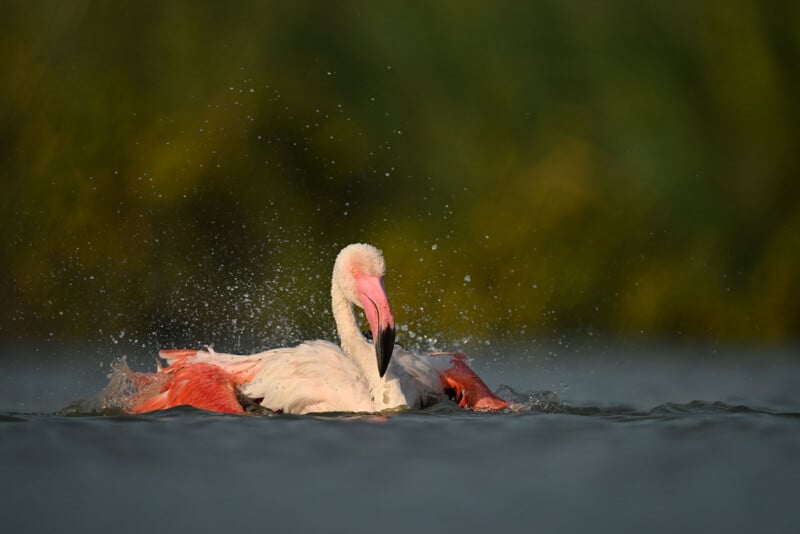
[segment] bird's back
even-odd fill
[[[354,412],[369,412],[374,411],[367,382],[354,362],[344,354],[338,346],[325,341],[307,341],[295,347],[275,349],[245,358],[258,358],[258,368],[252,379],[241,386],[241,390],[245,395],[256,400],[263,406],[272,410],[289,413]]]

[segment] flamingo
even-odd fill
[[[452,397],[460,407],[483,411],[499,410],[509,406],[506,401],[496,396],[466,363],[466,356],[459,353],[414,354],[395,345],[395,320],[384,288],[385,262],[381,250],[367,244],[351,244],[339,253],[334,263],[331,291],[332,307],[341,346],[322,340],[307,341],[291,348],[278,348],[247,356],[219,353],[212,350],[163,350],[158,354],[170,364],[152,373],[132,373],[135,390],[122,404],[129,413],[141,413],[184,405],[217,412],[243,413],[248,405],[257,404],[271,411],[298,414],[333,412],[355,412],[370,413],[426,407]],[[359,329],[354,307],[361,308],[369,324],[373,342],[367,340]]]

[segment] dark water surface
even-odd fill
[[[103,382],[102,370],[38,358],[38,367],[17,358],[0,360],[0,507],[3,532],[233,532],[796,532],[800,521],[800,366],[793,354],[750,354],[734,359],[640,358],[608,354],[565,361],[519,361],[476,368],[500,391],[526,406],[519,413],[471,414],[450,405],[384,418],[364,417],[227,416],[182,408],[144,416],[100,415],[78,409],[58,412],[73,400],[90,397]]]

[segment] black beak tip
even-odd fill
[[[386,330],[380,330],[378,334],[378,339],[374,341],[375,343],[379,375],[382,379],[386,372],[393,352],[395,341],[395,328],[391,328]]]

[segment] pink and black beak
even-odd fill
[[[359,292],[359,299],[370,325],[377,361],[379,375],[383,377],[386,372],[393,352],[395,341],[395,324],[393,314],[386,295],[383,283],[383,277],[360,275],[355,279]]]

